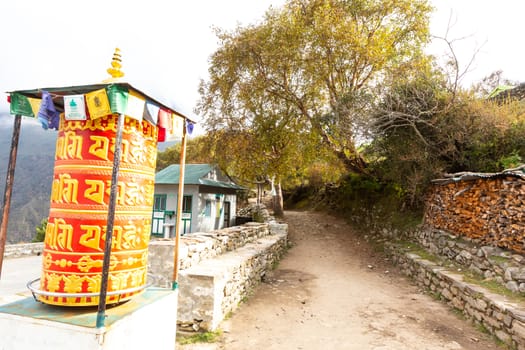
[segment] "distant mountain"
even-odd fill
[[[57,134],[56,130],[45,130],[33,119],[23,117],[20,135],[10,212],[8,224],[7,243],[30,242],[35,234],[35,227],[40,224],[41,220],[47,217],[49,213],[51,186],[53,175],[55,148]],[[0,207],[3,202],[3,198],[11,145],[14,119],[10,114],[0,114]],[[174,142],[159,143],[159,152],[173,145]]]
[[[53,130],[43,130],[41,126],[33,120],[23,117],[20,135],[16,164],[8,227],[7,243],[29,242],[35,234],[35,227],[40,223],[42,219],[47,217],[49,212],[49,203],[53,173],[55,148],[57,132]],[[7,171],[12,140],[13,117],[9,115],[0,115],[0,177],[1,201],[3,201]]]

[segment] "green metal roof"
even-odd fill
[[[208,164],[185,164],[184,183],[187,185],[200,185],[232,189],[239,190],[243,190],[244,188],[233,183],[213,180],[204,177],[209,173],[215,169],[215,166]],[[174,164],[156,173],[155,180],[155,184],[163,184],[178,185],[180,176],[180,165]]]
[[[490,92],[487,98],[490,99],[495,97],[501,93],[505,91],[506,91],[510,90],[514,88],[514,86],[505,85],[502,85],[498,86],[493,90]]]

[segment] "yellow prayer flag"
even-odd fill
[[[183,133],[184,123],[184,118],[174,114],[173,117],[173,133],[178,137],[182,137]]]
[[[99,90],[93,91],[85,95],[86,102],[91,119],[96,119],[107,115],[111,115],[112,113],[108,97],[104,88]]]
[[[126,109],[124,114],[130,118],[140,121],[142,121],[144,112],[145,104],[145,99],[141,95],[131,90],[128,93],[128,97]]]
[[[31,108],[35,117],[37,116],[40,108],[41,103],[41,99],[33,98],[29,98],[28,96],[28,100],[31,106]]]
[[[171,128],[167,129],[166,141],[173,141],[181,139],[183,134],[184,122],[184,118],[181,117],[173,113],[172,113],[170,118]]]

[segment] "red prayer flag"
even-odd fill
[[[166,129],[161,127],[159,127],[158,130],[158,137],[157,141],[160,142],[164,142],[166,137]]]

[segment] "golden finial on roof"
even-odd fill
[[[111,76],[112,77],[107,79],[103,82],[112,82],[117,81],[124,76],[124,72],[120,70],[122,66],[121,64],[122,60],[121,59],[120,49],[116,48],[112,58],[111,67],[107,69],[107,71]]]

